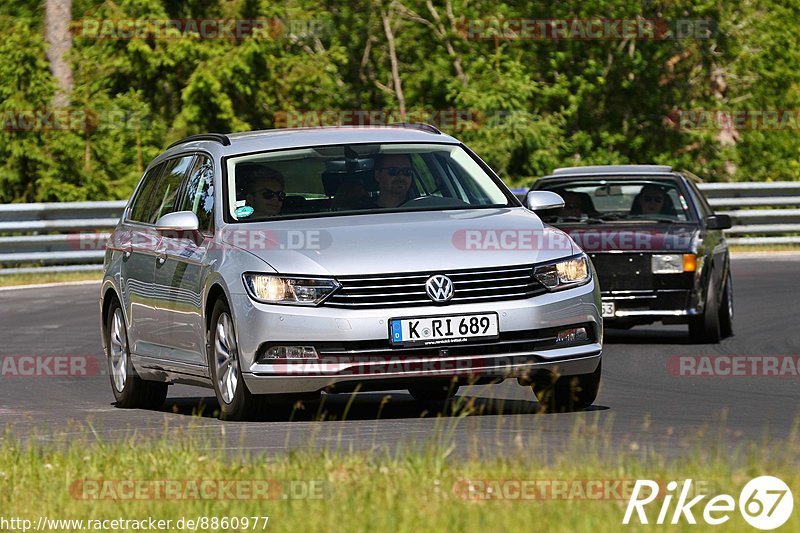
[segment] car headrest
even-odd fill
[[[374,172],[370,170],[368,171],[338,172],[327,171],[322,174],[322,180],[324,191],[326,196],[331,197],[335,196],[336,192],[341,184],[346,182],[353,181],[361,182],[368,191],[374,191],[378,189],[377,184],[374,179]]]

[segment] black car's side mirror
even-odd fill
[[[732,222],[730,216],[722,214],[713,215],[706,218],[706,225],[708,229],[715,230],[721,230],[728,229],[732,227]]]

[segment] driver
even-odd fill
[[[390,208],[399,206],[408,200],[408,193],[414,173],[409,156],[404,154],[385,154],[378,157],[375,163],[375,178],[379,187],[379,196],[376,202],[376,206]]]
[[[641,191],[637,197],[638,203],[638,210],[641,214],[646,215],[666,214],[666,196],[663,190],[659,186],[649,184],[642,187]]]

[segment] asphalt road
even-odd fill
[[[302,411],[280,404],[263,421],[242,423],[221,422],[212,416],[216,403],[210,390],[185,386],[172,386],[166,406],[159,410],[122,410],[114,406],[100,341],[97,299],[99,284],[0,291],[0,424],[12,424],[18,434],[54,439],[86,430],[89,421],[100,438],[114,438],[134,433],[161,435],[165,428],[176,435],[190,425],[198,433],[219,438],[218,446],[273,452],[300,447],[369,449],[375,447],[422,446],[438,435],[450,435],[459,452],[498,453],[520,447],[534,453],[580,438],[606,434],[609,449],[640,450],[654,448],[676,456],[703,439],[732,448],[787,436],[800,414],[800,376],[731,376],[701,377],[675,374],[678,356],[730,355],[749,356],[799,356],[800,255],[733,259],[736,305],[735,336],[715,345],[691,344],[684,327],[653,325],[625,331],[606,330],[602,389],[595,406],[584,412],[564,414],[540,414],[530,389],[513,382],[461,390],[460,396],[473,398],[474,411],[468,416],[428,412],[404,391],[390,392],[388,402],[382,393],[323,395],[322,402],[309,402]],[[57,355],[75,356],[89,362],[89,376],[64,377],[47,375]],[[52,357],[35,376],[23,376],[25,358],[8,356]]]

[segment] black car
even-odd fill
[[[733,292],[728,245],[721,230],[731,227],[730,216],[715,214],[696,185],[700,179],[690,173],[673,171],[669,166],[645,165],[562,168],[538,180],[531,190],[546,190],[560,194],[566,203],[563,208],[539,214],[545,222],[564,230],[583,248],[593,261],[598,274],[602,297],[604,322],[609,327],[623,328],[660,321],[666,324],[687,323],[691,337],[697,342],[717,342],[732,334]]]

